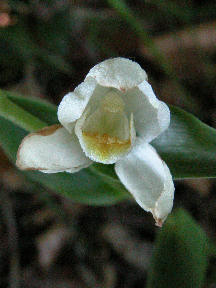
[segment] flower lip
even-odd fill
[[[86,144],[86,147],[88,147],[88,149],[92,149],[94,152],[94,154],[98,156],[98,162],[110,161],[109,160],[109,158],[113,156],[115,154],[120,154],[129,149],[130,149],[131,143],[131,139],[125,140],[121,140],[116,137],[109,136],[109,135],[105,133],[102,135],[96,134],[92,134],[85,132],[83,132],[83,138]]]
[[[130,121],[128,119],[124,109],[125,104],[120,95],[113,91],[109,91],[101,100],[101,102],[95,111],[90,107],[78,121],[75,127],[75,132],[79,140],[83,150],[87,157],[95,161],[107,164],[115,163],[120,158],[131,150],[135,137],[135,132],[132,114]]]

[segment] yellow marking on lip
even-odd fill
[[[110,158],[114,155],[118,155],[129,150],[129,149],[131,145],[131,141],[130,139],[126,140],[121,140],[117,137],[114,137],[109,135],[105,133],[101,135],[97,133],[92,133],[84,132],[83,130],[83,136],[86,146],[87,144],[87,149],[91,151],[99,157],[101,161],[106,160]]]

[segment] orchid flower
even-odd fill
[[[170,111],[166,104],[157,99],[147,79],[146,73],[137,63],[125,58],[113,58],[99,63],[90,70],[85,79],[74,91],[65,95],[58,108],[58,118],[61,125],[54,125],[45,128],[35,133],[30,134],[24,138],[19,148],[17,156],[17,165],[20,169],[27,170],[32,169],[47,173],[67,172],[74,173],[91,165],[93,161],[105,164],[115,164],[115,170],[120,180],[143,209],[152,213],[157,225],[160,227],[172,209],[174,193],[173,181],[168,167],[149,143],[168,128],[170,121]]]

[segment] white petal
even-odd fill
[[[87,167],[93,162],[86,157],[81,148],[78,139],[73,131],[73,134],[69,134],[66,129],[59,125],[52,125],[54,126],[47,127],[35,133],[30,134],[24,138],[19,148],[17,156],[17,160],[16,164],[20,169],[25,170],[39,170],[45,173],[54,173],[61,172],[65,171],[73,173],[78,171],[83,168]]]
[[[158,100],[155,95],[150,84],[146,81],[143,81],[139,86],[128,91],[124,95],[125,104],[125,108],[129,116],[133,112],[134,118],[135,128],[138,136],[148,143],[150,142],[160,134],[168,128],[170,121],[170,112],[168,106],[163,102]]]
[[[114,58],[106,60],[98,64],[91,69],[85,78],[93,77],[101,86],[110,87],[116,88],[124,92],[129,89],[134,87],[138,85],[145,80],[147,80],[147,76],[145,71],[141,68],[139,64],[128,59],[119,57],[120,58]]]
[[[152,146],[148,144],[142,144],[137,140],[137,144],[127,156],[120,160],[115,165],[115,169],[117,174],[121,181],[132,194],[137,202],[143,209],[152,213],[156,221],[157,225],[161,226],[163,222],[172,209],[174,193],[174,187],[171,174],[166,164],[161,159]]]
[[[88,79],[80,84],[74,91],[69,93],[65,95],[60,104],[58,108],[58,118],[61,124],[70,132],[72,131],[74,127],[73,123],[78,119],[80,118],[84,111],[88,103],[96,88],[97,84],[95,80],[91,78],[92,79]]]

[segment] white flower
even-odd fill
[[[17,166],[22,169],[33,169],[48,173],[53,173],[66,171],[72,173],[76,172],[91,165],[93,161],[108,164],[115,163],[115,170],[120,180],[132,194],[139,205],[147,211],[151,211],[157,223],[160,227],[173,207],[174,186],[170,172],[166,164],[161,159],[155,150],[149,143],[165,130],[170,124],[170,113],[167,105],[157,99],[150,85],[147,81],[147,76],[145,72],[137,63],[125,58],[115,58],[104,61],[93,67],[87,75],[84,81],[75,90],[64,97],[58,108],[58,119],[62,125],[54,125],[25,137],[20,146],[17,158]]]

